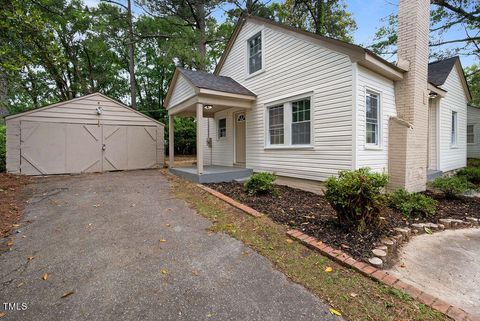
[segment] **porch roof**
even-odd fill
[[[202,71],[193,71],[177,67],[171,82],[166,98],[166,104],[169,115],[192,116],[196,116],[196,105],[201,103],[204,107],[203,117],[212,117],[215,112],[233,107],[246,109],[250,109],[253,103],[256,99],[256,95],[252,92],[231,78],[212,74]]]

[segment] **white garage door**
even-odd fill
[[[157,128],[153,126],[133,126],[91,125],[60,123],[37,122],[21,121],[21,142],[20,146],[21,160],[21,173],[31,175],[97,172],[106,171],[150,168],[156,165]]]

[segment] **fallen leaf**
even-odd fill
[[[132,206],[130,207],[135,207],[137,205],[134,203],[130,205]]]
[[[433,233],[431,229],[427,227],[424,227],[424,229],[426,233],[431,235]]]
[[[35,257],[33,256],[28,256],[27,259],[29,261],[33,260]]]
[[[338,311],[332,308],[329,308],[330,313],[334,315],[341,316],[341,313]]]
[[[19,227],[21,226],[18,224],[12,224],[12,227],[16,227],[14,228]]]
[[[8,248],[9,247],[13,246],[13,240],[11,239],[9,239],[7,243]]]
[[[287,241],[286,242],[290,244],[293,243],[293,240],[289,238],[285,240]]]
[[[47,279],[48,281],[48,275],[46,272],[42,277],[41,279],[46,281]]]
[[[167,241],[165,239],[161,239],[160,241],[161,243],[165,243]]]
[[[400,266],[402,268],[406,268],[406,266],[403,262]]]
[[[161,272],[163,275],[168,275],[169,273],[166,269],[162,269]]]
[[[199,272],[197,270],[193,270],[192,273],[193,275],[198,276],[199,276]]]
[[[64,298],[69,296],[75,293],[74,292],[73,290],[71,291],[69,291],[65,293],[60,297],[63,298]]]
[[[100,207],[100,204],[94,204],[93,207],[98,208],[96,207]]]
[[[19,282],[21,283],[17,284],[17,288],[18,288],[24,285],[26,283],[22,282]]]
[[[165,210],[169,211],[172,211],[172,208],[168,208]]]
[[[209,318],[213,316],[213,313],[208,313],[207,316]]]
[[[327,267],[326,267],[324,271],[328,273],[333,271],[333,268],[329,266]]]
[[[4,312],[0,312],[0,318],[2,318],[6,316],[6,313]]]
[[[166,227],[171,227],[171,224],[166,224]]]
[[[351,295],[350,296],[354,298],[358,296],[359,295],[353,292],[349,294]]]

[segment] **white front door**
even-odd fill
[[[234,114],[235,120],[234,119],[235,127],[235,164],[245,165],[246,159],[246,116],[244,112]]]

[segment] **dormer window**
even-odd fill
[[[263,33],[259,32],[248,40],[248,65],[249,74],[252,74],[262,69],[262,34]]]

